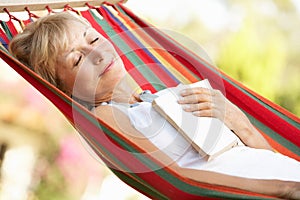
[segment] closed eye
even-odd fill
[[[96,38],[92,41],[89,43],[92,44],[99,40],[98,36],[97,38]]]
[[[74,65],[74,67],[78,66],[82,58],[82,54],[78,59]]]

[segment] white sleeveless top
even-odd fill
[[[110,104],[120,109],[129,117],[131,124],[157,147],[176,162],[180,167],[217,172],[229,175],[257,179],[274,179],[294,181],[300,182],[300,162],[278,153],[275,153],[269,150],[251,148],[241,144],[223,153],[210,161],[207,161],[201,157],[195,149],[170,124],[158,113],[152,107],[151,103],[145,102],[141,102],[138,106],[130,107],[125,107],[114,103]]]

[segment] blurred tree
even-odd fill
[[[291,0],[283,1],[278,0],[252,1],[244,1],[228,0],[229,9],[238,8],[243,11],[243,20],[240,27],[237,31],[227,35],[226,39],[223,38],[219,51],[219,55],[216,60],[217,66],[236,79],[240,81],[255,91],[276,103],[284,107],[299,116],[300,114],[300,100],[299,67],[300,60],[299,56],[300,50],[299,46],[300,40],[293,35],[298,35],[299,31],[297,24],[299,25],[299,16]]]
[[[252,89],[273,101],[274,101],[277,88],[278,80],[281,71],[284,67],[285,63],[286,53],[281,34],[276,32],[269,36],[267,35],[258,34],[253,23],[250,18],[239,31],[231,36],[221,43],[219,55],[216,65]]]

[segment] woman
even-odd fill
[[[124,130],[124,133],[130,132],[134,141],[141,142],[136,138],[147,138],[143,140],[147,152],[151,152],[156,147],[162,150],[167,156],[159,154],[164,162],[172,167],[185,176],[202,181],[199,170],[204,171],[209,175],[211,171],[219,173],[220,179],[225,178],[224,174],[230,175],[239,188],[271,195],[288,198],[300,198],[300,163],[290,158],[274,152],[269,144],[253,126],[244,114],[234,105],[225,98],[220,91],[201,88],[187,89],[181,92],[182,98],[178,101],[186,112],[191,112],[197,116],[205,116],[218,118],[224,122],[237,136],[241,140],[241,144],[231,149],[209,162],[202,158],[198,154],[176,131],[169,123],[160,129],[155,137],[149,136],[147,132],[138,128],[144,125],[151,128],[157,127],[157,123],[164,120],[151,108],[149,103],[141,101],[141,97],[137,91],[139,87],[128,77],[122,61],[112,45],[83,19],[66,12],[41,18],[27,27],[24,32],[16,36],[10,43],[10,52],[21,61],[29,66],[44,78],[67,94],[77,99],[82,103],[89,106],[95,114],[104,118],[110,123]],[[273,166],[279,163],[290,170],[274,169],[270,170],[268,166]],[[172,144],[166,146],[164,137],[172,138]],[[136,127],[128,126],[126,122],[132,123]],[[210,183],[220,184],[212,179]]]

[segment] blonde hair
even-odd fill
[[[83,24],[89,25],[89,23],[83,18],[72,14],[68,12],[63,12],[39,18],[38,20],[27,25],[23,31],[14,37],[11,41],[9,45],[9,50],[13,56],[26,65],[38,74],[55,86],[64,91],[63,85],[59,79],[55,70],[56,69],[57,57],[62,51],[65,51],[69,44],[68,35],[68,24],[70,20],[85,23]]]

